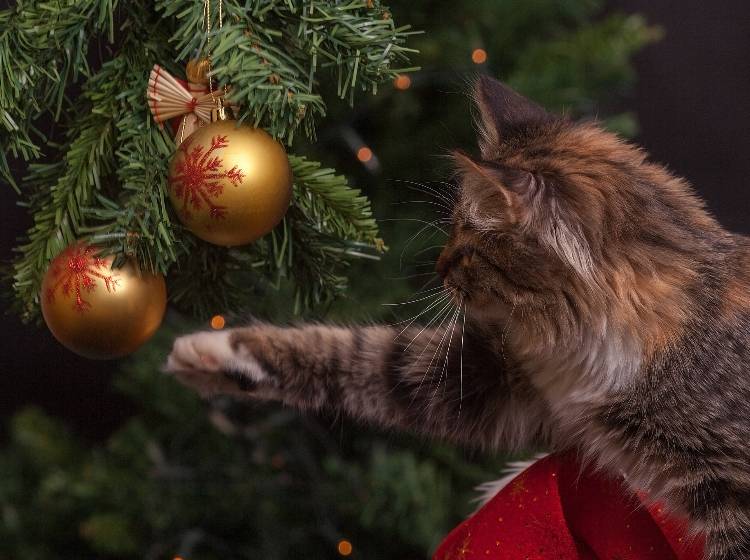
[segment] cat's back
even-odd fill
[[[750,427],[750,237],[732,234],[717,250],[713,263],[704,273],[703,283],[696,295],[696,305],[680,337],[655,355],[644,371],[644,377],[637,390],[647,416],[663,427],[669,426],[683,441],[703,435],[702,445],[712,438],[720,447],[737,438],[744,438]],[[744,445],[735,450],[745,449]]]
[[[717,282],[713,285],[708,286],[709,297],[714,299],[708,310],[704,319],[704,327],[709,328],[716,323],[725,323],[729,328],[733,325],[740,329],[739,334],[744,336],[747,341],[750,336],[750,329],[747,322],[750,314],[750,237],[738,234],[730,235],[731,241],[728,245],[725,256],[717,263],[715,275]]]
[[[682,327],[680,335],[653,353],[635,382],[600,409],[599,420],[611,433],[630,434],[637,441],[661,434],[662,445],[690,448],[694,446],[703,449],[707,456],[721,456],[734,455],[750,468],[750,449],[742,442],[750,431],[750,237],[732,234],[719,245],[704,270],[701,284],[695,288],[693,306],[688,315],[690,319]]]

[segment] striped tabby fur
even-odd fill
[[[362,420],[493,450],[545,446],[554,449],[577,448],[584,459],[625,475],[632,485],[689,517],[693,529],[706,532],[708,560],[750,559],[750,289],[750,240],[723,230],[686,182],[646,159],[646,153],[591,123],[576,123],[550,114],[496,81],[483,77],[476,82],[476,101],[481,117],[480,157],[454,153],[461,188],[452,214],[452,234],[436,266],[456,307],[444,324],[424,328],[303,326],[293,328],[259,325],[215,333],[198,333],[178,338],[166,368],[205,394],[224,393],[274,400],[303,409],[342,411]]]

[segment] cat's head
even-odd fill
[[[501,321],[518,307],[518,316],[537,324],[545,318],[553,329],[564,330],[604,316],[639,329],[644,322],[659,322],[669,310],[661,304],[681,305],[674,293],[694,277],[696,255],[706,248],[705,240],[719,228],[684,182],[675,178],[663,168],[647,162],[643,151],[592,123],[579,123],[550,113],[496,80],[481,76],[474,89],[479,118],[481,155],[453,154],[461,185],[452,217],[452,234],[436,265],[447,287],[467,303],[467,310],[480,318]]]

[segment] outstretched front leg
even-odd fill
[[[486,347],[470,328],[447,331],[412,328],[405,331],[383,326],[345,328],[319,325],[288,328],[260,325],[217,332],[201,332],[181,337],[176,340],[166,368],[182,381],[205,395],[221,393],[275,400],[303,410],[326,410],[344,413],[382,426],[409,430],[489,448],[513,448],[529,444],[546,434],[544,405],[522,376],[516,374],[501,355]]]

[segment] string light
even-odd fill
[[[472,61],[476,64],[482,64],[486,62],[487,58],[487,52],[481,48],[477,48],[472,51],[471,57]]]
[[[373,156],[373,152],[368,146],[363,146],[358,149],[357,154],[357,158],[360,162],[365,163],[370,161]]]
[[[400,74],[394,80],[394,87],[398,90],[407,90],[411,85],[411,79],[408,75]]]
[[[343,539],[338,542],[337,548],[338,552],[341,556],[348,556],[352,554],[353,548],[351,542],[345,539]]]
[[[225,318],[221,315],[216,315],[211,318],[210,323],[211,328],[215,330],[220,330],[224,328],[225,324]]]

